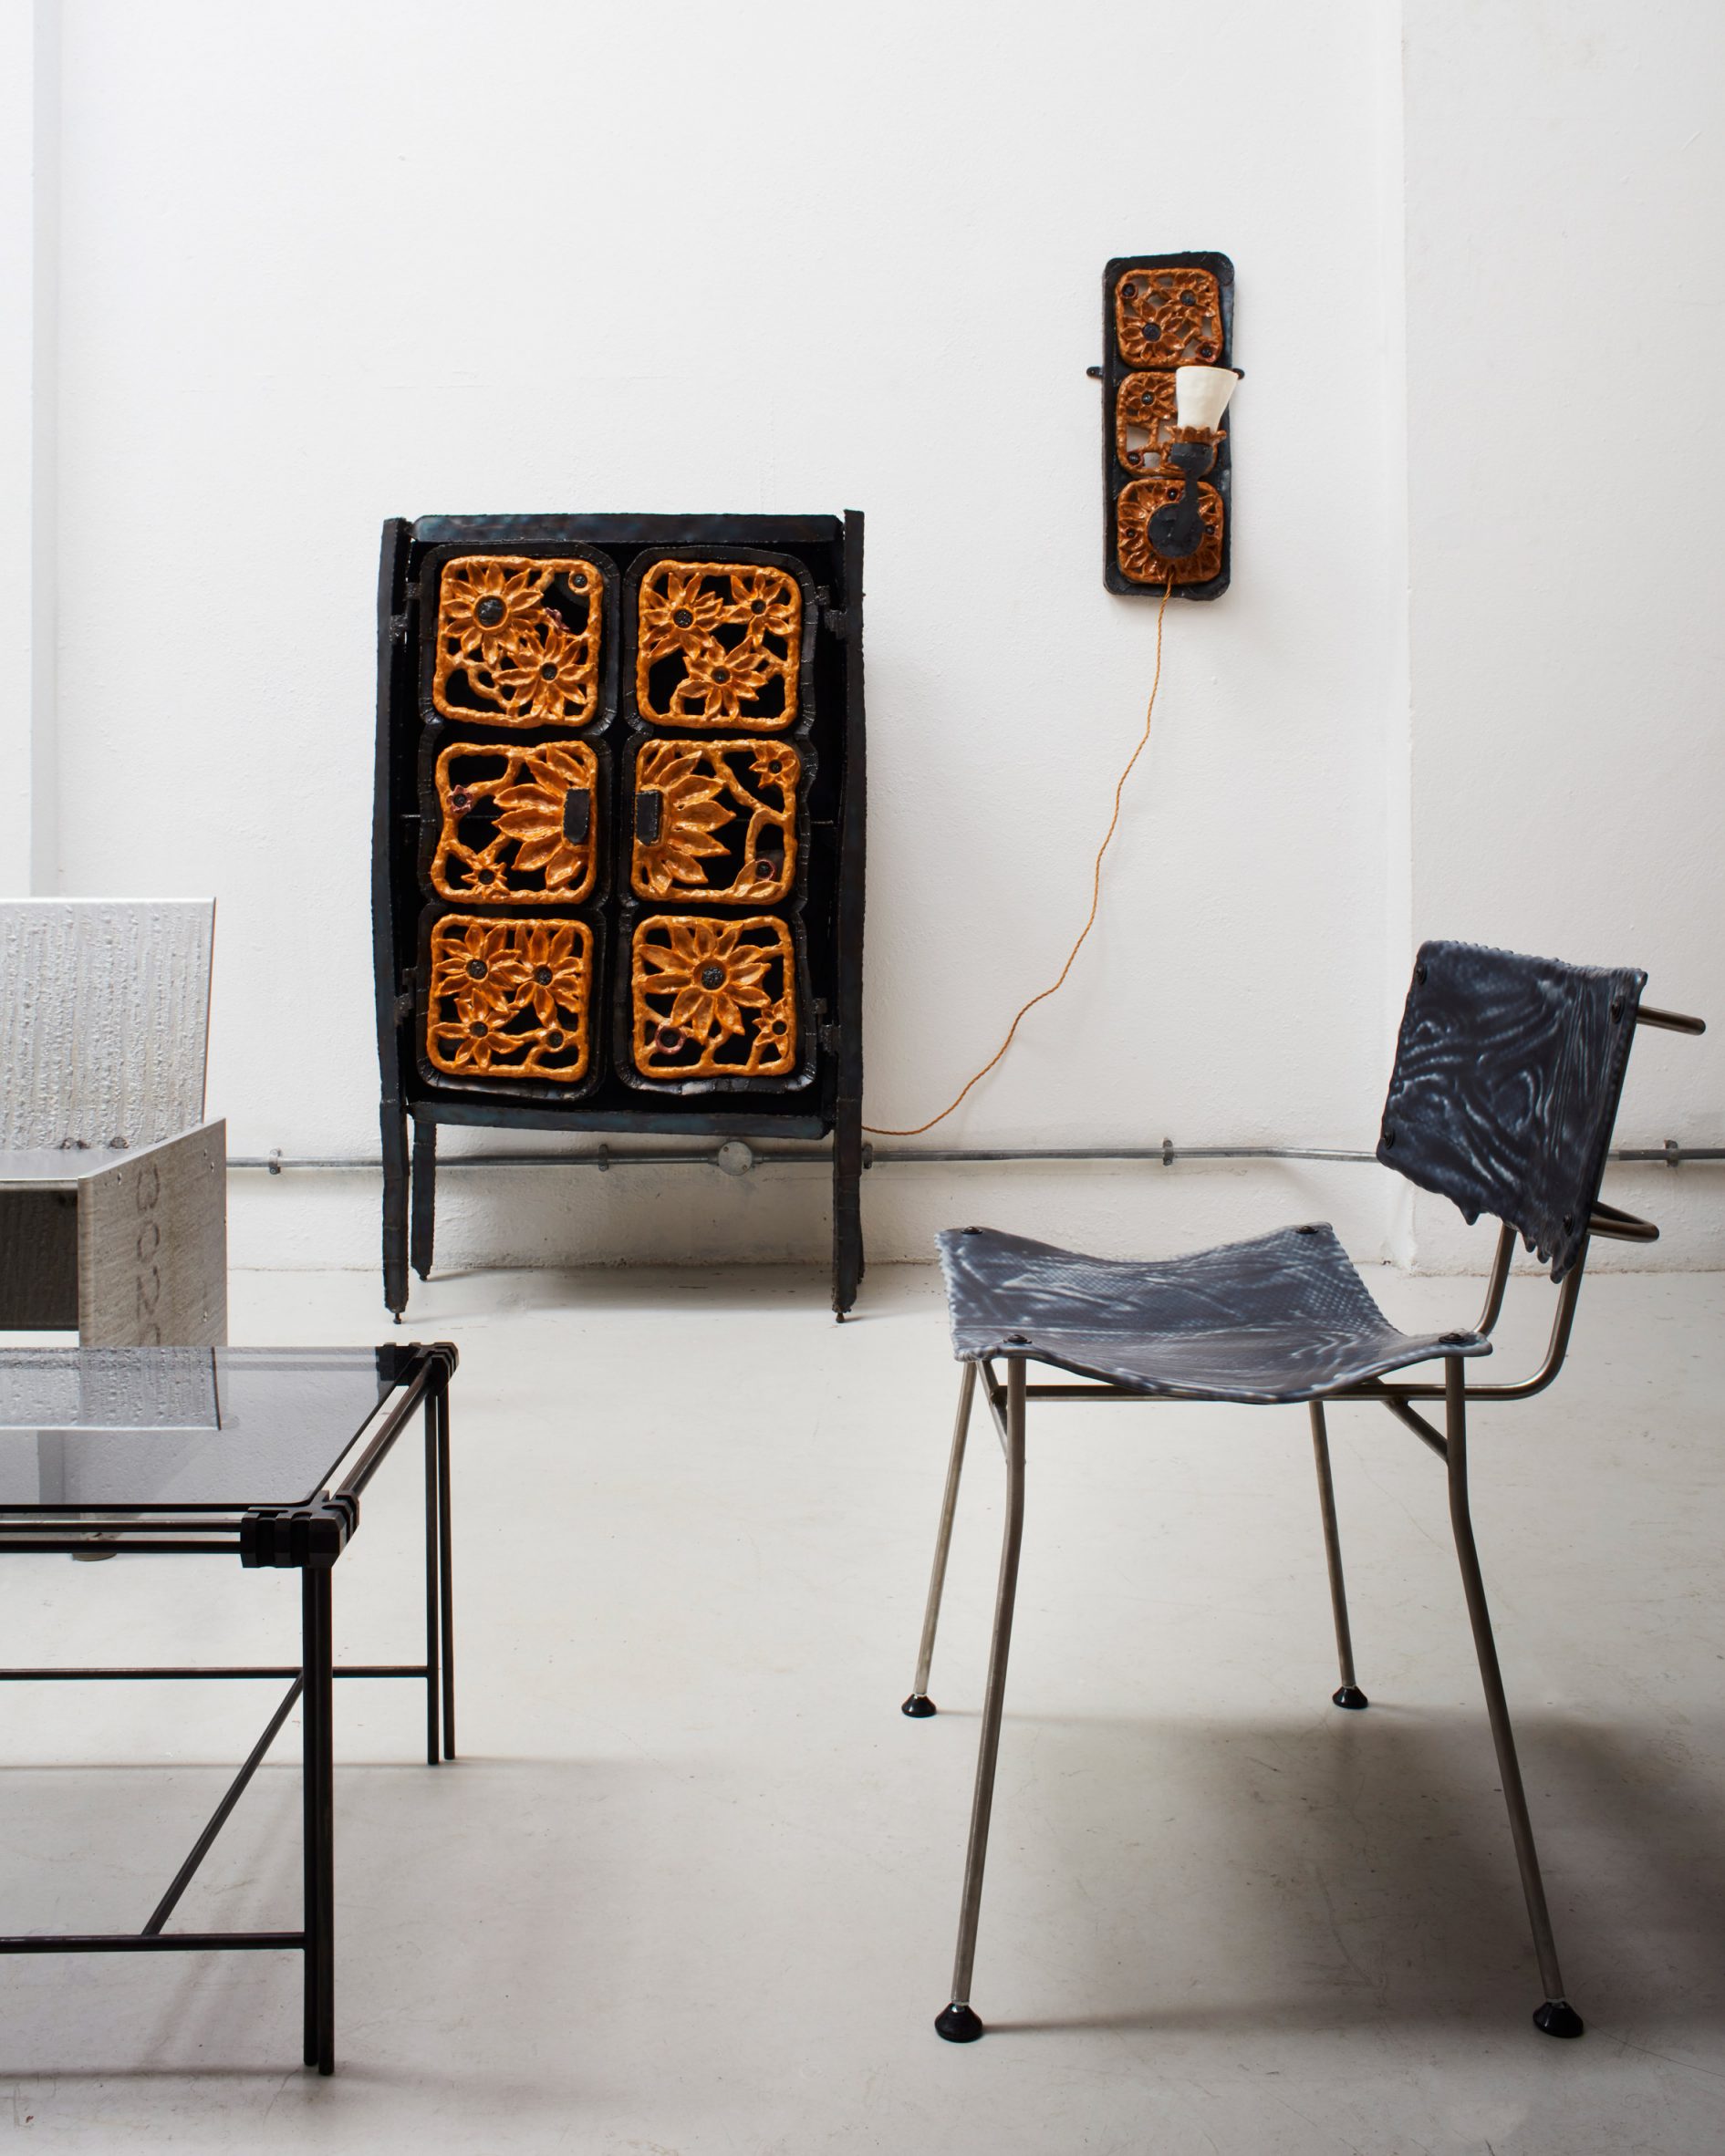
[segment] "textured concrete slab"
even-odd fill
[[[65,1140],[97,1147],[140,1145],[176,1135],[203,1120],[213,917],[213,900],[36,899],[0,903],[0,1153],[58,1147]]]

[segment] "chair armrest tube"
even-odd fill
[[[1694,1035],[1703,1035],[1707,1030],[1705,1021],[1698,1017],[1659,1010],[1643,1004],[1637,1009],[1636,1021],[1637,1024]]]
[[[1590,1235],[1640,1243],[1650,1243],[1658,1239],[1660,1232],[1657,1225],[1597,1200],[1589,1218],[1588,1229]]]

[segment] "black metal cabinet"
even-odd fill
[[[379,704],[373,889],[384,1176],[383,1262],[386,1300],[398,1315],[407,1302],[409,1263],[424,1278],[431,1266],[438,1124],[834,1141],[834,1309],[852,1305],[863,1269],[859,1213],[864,806],[861,514],[842,517],[498,515],[391,520],[384,527],[379,606]]]

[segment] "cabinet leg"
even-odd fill
[[[436,1124],[416,1117],[412,1125],[413,1132],[410,1184],[410,1253],[412,1269],[423,1281],[431,1276],[434,1245],[436,1144]]]
[[[860,1184],[862,1170],[862,1136],[859,1103],[839,1101],[834,1134],[834,1228],[833,1309],[841,1322],[855,1302],[865,1268],[860,1204]]]
[[[400,1104],[385,1101],[381,1108],[382,1207],[382,1262],[385,1301],[399,1322],[408,1301],[408,1237],[409,1171],[407,1123]]]

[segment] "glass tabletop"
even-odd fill
[[[394,1386],[376,1349],[99,1348],[0,1348],[0,1511],[175,1508],[223,1510],[304,1503],[317,1493]]]

